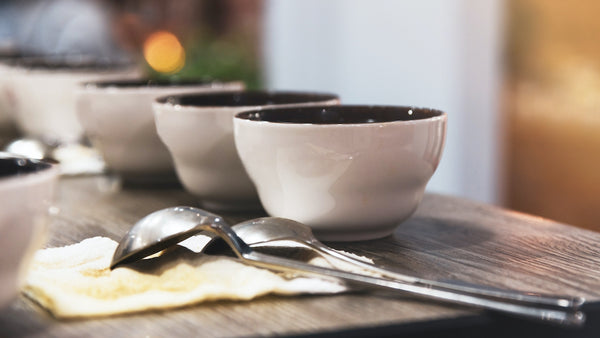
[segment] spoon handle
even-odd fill
[[[527,292],[522,292],[514,290],[491,289],[484,286],[470,285],[460,285],[455,283],[430,280],[403,274],[378,267],[374,265],[351,257],[335,250],[319,242],[308,244],[323,255],[333,257],[355,266],[361,269],[371,272],[386,278],[413,285],[422,286],[434,290],[457,292],[463,294],[483,297],[527,305],[540,306],[551,306],[555,307],[575,310],[581,307],[585,301],[582,297],[574,297],[549,295]]]
[[[529,306],[487,298],[475,295],[463,294],[448,290],[430,288],[425,286],[353,273],[340,270],[325,268],[293,260],[265,254],[250,250],[240,253],[239,257],[248,264],[281,272],[290,272],[304,275],[338,279],[353,284],[373,288],[401,291],[425,298],[472,306],[484,309],[496,311],[516,316],[564,326],[581,326],[585,321],[585,315],[579,311],[567,311],[554,308],[538,306]]]

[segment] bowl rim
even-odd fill
[[[155,105],[167,107],[175,107],[191,109],[240,108],[256,109],[265,106],[284,106],[314,104],[325,104],[329,102],[340,102],[339,95],[327,92],[311,91],[279,90],[236,90],[238,91],[216,92],[208,92],[186,93],[162,96],[154,100]],[[206,100],[206,103],[181,103],[182,100]],[[212,100],[228,100],[226,104],[214,103],[208,103]],[[255,100],[251,102],[242,102],[244,99]],[[282,100],[278,102],[273,102],[273,100]]]
[[[339,105],[319,105],[296,107],[272,107],[247,110],[238,113],[234,115],[234,121],[254,125],[270,125],[284,127],[319,128],[362,127],[368,127],[397,124],[398,125],[407,125],[427,123],[431,123],[437,121],[447,121],[447,112],[438,109],[413,106],[399,105],[372,105],[350,104],[341,104]],[[432,115],[423,117],[416,116],[411,119],[387,119],[383,121],[367,120],[363,122],[323,123],[286,121],[274,121],[258,119],[250,119],[253,115],[269,113],[280,113],[284,115],[292,112],[305,111],[316,112],[330,109],[348,112],[353,110],[362,112],[366,110],[382,110],[405,111],[410,116],[412,111],[417,111]]]
[[[30,158],[10,153],[0,152],[0,161],[9,160],[15,161],[20,160],[26,161],[38,165],[43,166],[38,170],[4,176],[0,176],[0,189],[8,189],[15,186],[31,184],[32,183],[39,182],[51,179],[60,175],[60,164],[43,159],[38,159]]]
[[[12,57],[14,67],[30,71],[51,72],[61,73],[68,72],[112,71],[119,70],[126,70],[136,66],[134,61],[126,58],[116,59],[86,55],[72,54],[42,55],[44,54],[26,54]]]
[[[155,79],[147,77],[117,77],[92,81],[85,81],[80,84],[80,89],[92,91],[116,91],[120,92],[146,90],[162,91],[183,88],[189,88],[198,87],[202,88],[215,87],[225,87],[235,85],[243,85],[243,82],[235,80],[233,81],[225,81],[209,78],[185,79]]]

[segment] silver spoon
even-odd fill
[[[215,234],[222,238],[242,261],[248,264],[281,272],[290,272],[303,275],[337,279],[352,285],[372,288],[404,291],[424,298],[440,300],[502,312],[525,318],[533,319],[565,326],[581,326],[585,320],[585,315],[579,311],[565,311],[555,307],[531,306],[491,299],[439,289],[434,289],[419,285],[347,272],[339,270],[320,267],[297,261],[256,252],[232,230],[223,218],[200,209],[188,207],[174,207],[157,211],[145,217],[136,223],[118,245],[111,263],[111,269],[125,263],[135,261],[162,250],[200,232],[205,231]]]
[[[429,280],[408,275],[388,270],[344,254],[325,245],[316,239],[311,230],[307,225],[289,219],[274,217],[264,217],[236,224],[232,228],[237,235],[253,248],[264,246],[272,246],[278,243],[284,244],[293,242],[325,257],[332,257],[361,269],[384,277],[411,284],[423,286],[432,289],[440,289],[485,297],[534,305],[547,305],[577,310],[586,301],[580,297],[560,297],[535,293],[510,290],[493,289],[485,287],[461,285],[454,283]],[[213,242],[206,243],[207,247]]]

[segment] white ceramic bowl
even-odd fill
[[[154,105],[156,124],[158,133],[172,155],[178,177],[186,189],[200,198],[201,203],[206,209],[227,210],[248,210],[261,208],[255,188],[244,169],[235,149],[233,135],[233,116],[242,111],[264,107],[324,104],[339,104],[337,95],[296,92],[280,92],[248,91],[227,94],[187,95],[161,98]]]
[[[85,82],[105,79],[138,77],[140,73],[137,69],[130,66],[119,66],[91,63],[72,63],[61,61],[52,61],[36,59],[25,59],[19,61],[18,66],[11,74],[9,81],[13,91],[15,104],[14,109],[16,123],[22,133],[29,137],[40,139],[50,144],[73,143],[80,141],[83,134],[83,130],[77,118],[75,92],[81,82]]]
[[[87,83],[81,87],[77,94],[77,109],[79,118],[87,136],[102,155],[109,169],[120,174],[127,181],[176,181],[172,160],[168,151],[157,135],[152,108],[153,101],[159,96],[190,92],[203,93],[237,91],[244,88],[243,82],[187,81],[151,81],[147,80],[125,80]]]
[[[426,185],[439,163],[445,140],[446,114],[441,111],[407,107],[371,106],[341,106],[255,110],[239,114],[234,118],[236,148],[248,174],[256,186],[263,206],[270,215],[292,219],[310,225],[316,236],[325,241],[348,241],[374,239],[386,236],[413,213],[422,199]]]
[[[59,172],[57,166],[41,161],[15,157],[6,153],[0,153],[0,308],[6,305],[16,296],[27,271],[33,253],[42,246],[48,219],[48,212],[54,198],[54,191]]]

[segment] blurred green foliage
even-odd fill
[[[236,80],[243,81],[246,85],[247,89],[258,89],[262,87],[262,78],[259,63],[253,49],[240,39],[214,39],[198,38],[193,41],[188,41],[183,43],[186,53],[186,59],[184,67],[178,72],[171,74],[167,74],[159,73],[153,70],[148,65],[148,71],[151,78],[188,79],[211,79],[225,81]]]

